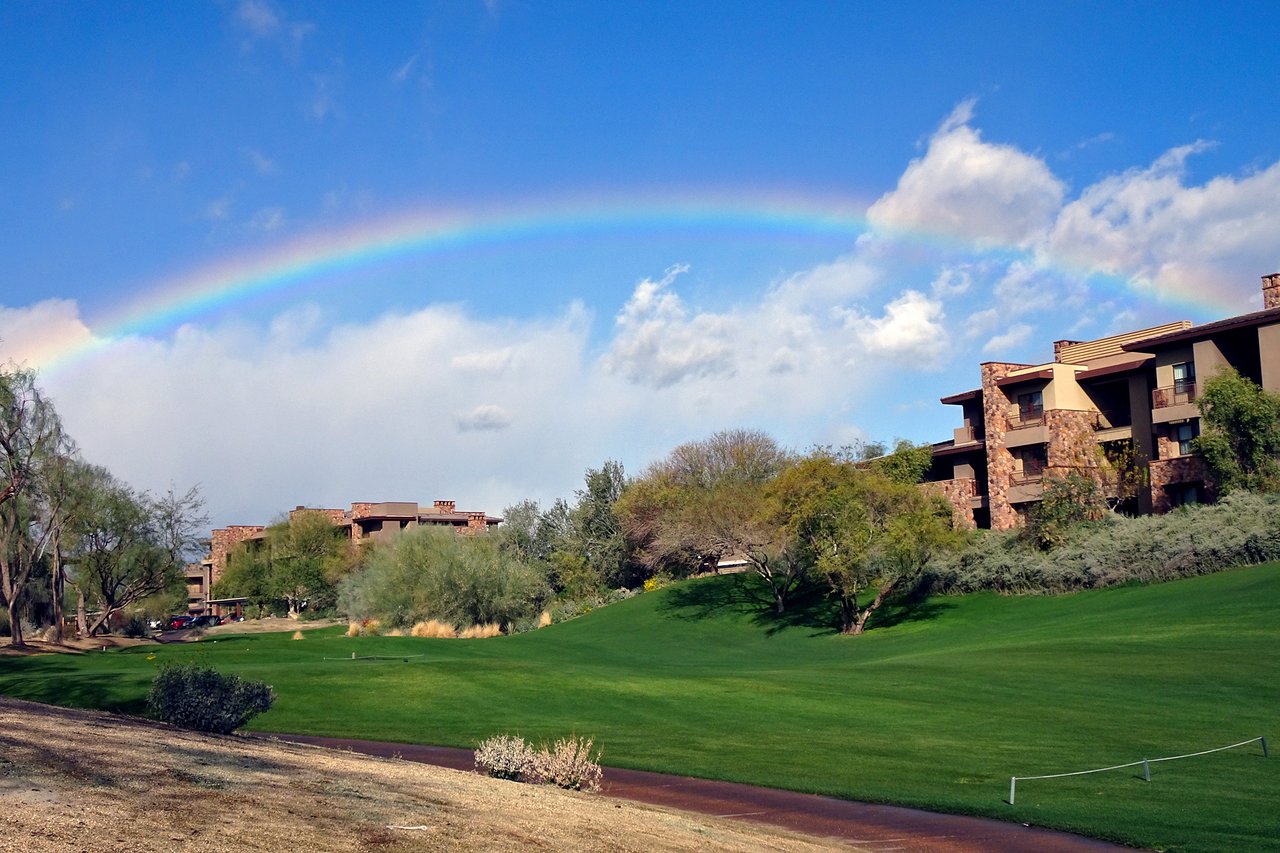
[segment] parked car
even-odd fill
[[[192,620],[191,627],[211,627],[224,623],[221,617],[213,614],[205,614],[196,617]]]
[[[165,625],[165,630],[172,631],[187,629],[192,626],[193,617],[186,615],[177,615],[169,618]]]

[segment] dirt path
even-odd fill
[[[710,816],[767,824],[876,851],[909,851],[921,853],[1062,853],[1129,849],[1094,839],[1007,822],[850,801],[739,784],[608,767],[605,772],[602,793],[606,796],[684,810]],[[358,740],[275,734],[279,739],[379,756],[392,757],[461,770],[474,768],[471,750]]]

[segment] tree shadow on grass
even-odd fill
[[[754,625],[762,629],[766,636],[772,636],[786,629],[807,629],[815,636],[834,633],[838,628],[838,612],[835,605],[817,584],[801,583],[788,599],[786,612],[776,613],[773,596],[760,578],[750,573],[736,573],[677,585],[666,590],[660,609],[666,613],[677,618],[694,620],[733,615],[745,617]]]
[[[679,585],[667,589],[660,609],[669,615],[684,619],[703,619],[730,614],[742,615],[770,637],[786,629],[808,630],[811,637],[838,633],[840,624],[839,603],[823,584],[810,581],[801,583],[788,599],[786,612],[776,613],[773,597],[762,580],[753,574],[738,573]],[[929,596],[922,586],[890,598],[869,619],[867,631],[935,619],[955,606],[938,596]]]

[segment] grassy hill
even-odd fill
[[[930,599],[859,639],[833,634],[829,604],[816,596],[782,619],[770,616],[761,592],[747,576],[718,577],[676,585],[532,634],[478,641],[345,637],[339,628],[310,632],[299,642],[285,634],[230,637],[193,644],[85,655],[0,660],[0,693],[49,702],[138,712],[150,678],[163,662],[192,659],[273,684],[280,696],[276,708],[252,722],[257,729],[465,746],[504,730],[537,739],[573,732],[594,735],[608,764],[726,779],[1054,826],[1145,846],[1182,850],[1280,850],[1280,754],[1264,761],[1257,746],[1154,766],[1150,784],[1131,770],[1020,784],[1016,806],[1007,805],[1009,777],[1070,771],[1195,751],[1266,734],[1280,747],[1280,565],[1275,564],[1152,586],[1138,586],[1055,597],[1001,597],[987,594]],[[351,660],[352,652],[392,660]]]

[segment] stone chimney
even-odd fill
[[[1262,276],[1262,289],[1264,309],[1268,309],[1280,307],[1280,273],[1275,273]]]
[[[434,503],[435,508],[444,513],[451,514],[455,512],[456,502],[449,500],[436,500]]]

